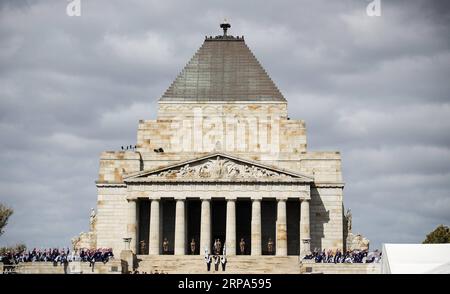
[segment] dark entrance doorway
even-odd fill
[[[241,255],[240,244],[242,238],[244,239],[245,245],[244,251],[243,255],[250,255],[251,251],[251,204],[252,206],[251,200],[241,200],[239,199],[236,203],[236,254]]]
[[[261,220],[262,242],[262,255],[274,255],[276,250],[276,220],[277,204],[276,200],[262,200],[261,203]],[[269,249],[269,243],[270,239],[272,243],[272,253]]]
[[[138,254],[144,255],[148,255],[149,228],[150,218],[149,220],[150,212],[150,200],[138,200],[138,222],[139,226],[138,231]]]
[[[200,234],[201,212],[201,200],[187,200],[186,204],[187,224],[187,236],[186,238],[187,254],[192,254],[191,249],[191,245],[192,239],[194,239],[195,245],[195,249],[194,254],[200,254]]]
[[[300,255],[300,200],[296,199],[286,201],[286,207],[287,229],[288,255]]]
[[[160,226],[163,228],[160,230],[162,233],[160,240],[161,244],[159,245],[163,248],[162,244],[166,238],[168,242],[168,250],[166,253],[162,248],[162,254],[174,255],[174,248],[175,226],[175,201],[172,199],[165,199],[160,201],[162,205],[162,217],[160,214]]]
[[[300,202],[297,198],[293,200],[289,200],[286,202],[287,214],[287,244],[288,248],[287,255],[299,255],[300,239],[300,230],[299,226],[300,222]]]
[[[211,244],[212,248],[216,239],[219,239],[222,244],[222,250],[226,240],[225,241],[226,231],[226,200],[212,200],[211,203],[211,220],[212,218],[211,227]]]

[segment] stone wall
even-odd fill
[[[106,151],[101,153],[100,160],[98,182],[105,183],[103,182],[117,183],[122,182],[123,178],[122,179],[123,174],[133,172],[140,171],[142,163],[141,162],[139,153],[131,151]]]
[[[98,181],[98,198],[97,209],[98,221],[96,233],[98,247],[112,247],[115,253],[125,248],[122,239],[126,237],[127,189],[123,182],[123,176],[130,173],[158,168],[178,162],[203,156],[213,151],[227,152],[237,157],[257,161],[267,165],[282,168],[314,177],[315,185],[311,190],[311,248],[335,248],[343,249],[343,182],[341,170],[341,156],[339,152],[306,152],[306,128],[303,120],[290,120],[287,116],[287,104],[278,102],[243,103],[237,102],[228,104],[214,103],[203,104],[195,103],[160,103],[157,120],[139,120],[137,139],[137,149],[133,151],[109,151],[101,153]],[[162,147],[165,152],[153,152]],[[114,184],[114,187],[107,187],[106,184]],[[195,140],[199,135],[202,140]],[[148,196],[148,191],[141,191]],[[215,196],[220,196],[218,190]]]
[[[97,232],[97,247],[102,248],[112,248],[114,253],[117,254],[124,249],[124,245],[123,238],[127,237],[126,224],[127,226],[127,212],[126,189],[125,187],[117,187],[113,188],[107,187],[99,187],[98,190],[97,213],[97,222],[96,226]]]
[[[381,263],[367,263],[363,264],[363,263],[336,264],[316,263],[312,263],[308,264],[303,264],[303,273],[322,274],[381,274]]]
[[[226,152],[274,153],[281,152],[297,153],[306,151],[306,131],[304,121],[300,120],[288,120],[285,103],[259,103],[203,104],[161,104],[157,120],[141,120],[138,127],[137,144],[139,151],[147,151],[160,148],[169,153],[190,152],[211,152],[219,149]]]
[[[327,249],[338,249],[343,250],[343,233],[342,188],[318,188],[316,187],[311,189],[310,219],[311,227],[311,250],[317,248],[318,250]]]
[[[59,264],[55,265],[51,262],[37,262],[21,263],[15,266],[15,272],[21,274],[89,274],[120,274],[122,271],[122,262],[119,260],[112,260],[105,264],[99,262],[95,263],[94,267],[90,267],[88,262],[70,262],[65,266]]]

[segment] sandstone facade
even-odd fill
[[[240,254],[239,243],[242,237],[246,243],[245,255],[304,255],[312,249],[344,249],[343,179],[341,169],[341,154],[336,151],[311,151],[307,149],[306,125],[304,121],[289,118],[286,101],[246,45],[244,39],[230,36],[219,36],[215,38],[208,38],[159,101],[158,114],[156,120],[140,120],[138,124],[136,149],[121,151],[104,151],[100,157],[99,175],[96,182],[98,194],[95,235],[97,247],[112,247],[116,253],[125,249],[124,238],[131,238],[131,250],[138,254],[169,254],[184,255],[190,253],[191,238],[197,243],[196,254],[202,254],[206,248],[211,252],[214,240],[218,238],[225,244],[229,255]],[[162,244],[164,237],[169,244],[170,251],[163,253]],[[270,252],[267,246],[269,238],[274,241],[274,251]]]

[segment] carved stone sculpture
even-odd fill
[[[360,234],[357,234],[349,233],[346,242],[347,247],[346,245],[347,250],[358,250],[362,251],[364,250],[368,250],[369,248],[370,241],[364,237]]]
[[[150,177],[181,178],[276,178],[285,178],[290,177],[284,174],[262,168],[252,165],[239,164],[228,159],[222,159],[219,158],[215,159],[211,159],[201,164],[193,166],[187,164],[178,169],[165,171],[157,174],[150,175]]]

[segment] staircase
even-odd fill
[[[221,265],[218,271],[215,272],[213,260],[211,264],[211,271],[207,271],[203,255],[184,256],[164,255],[137,255],[138,266],[137,270],[141,272],[146,272],[148,273],[157,271],[172,274],[264,274],[268,273],[279,274],[297,274],[301,273],[301,268],[297,256],[244,256],[227,256],[226,270],[222,271]]]

